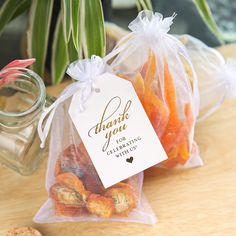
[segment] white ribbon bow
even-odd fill
[[[79,107],[79,111],[84,111],[84,104],[86,100],[87,100],[91,93],[95,88],[95,84],[97,77],[105,72],[106,65],[102,58],[96,56],[92,56],[91,59],[78,60],[72,63],[68,68],[66,72],[69,75],[78,82],[73,83],[66,88],[60,95],[54,103],[49,107],[45,108],[39,120],[37,129],[39,137],[41,141],[40,147],[43,148],[45,147],[45,142],[49,132],[53,118],[55,112],[58,106],[73,95],[80,90],[81,91],[80,96],[78,102]],[[48,115],[44,128],[42,127],[44,120]]]
[[[142,37],[149,41],[149,40],[154,41],[161,37],[169,32],[170,28],[170,27],[173,23],[174,18],[177,17],[175,13],[170,17],[163,18],[163,15],[157,12],[155,14],[154,12],[145,10],[140,12],[135,20],[130,23],[128,27],[133,33]]]

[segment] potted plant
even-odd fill
[[[89,57],[94,54],[104,57],[106,46],[106,42],[104,22],[104,17],[102,5],[102,0],[6,0],[0,9],[0,34],[8,23],[24,12],[29,10],[29,18],[27,36],[27,51],[28,57],[32,57],[36,58],[36,62],[31,68],[42,77],[44,77],[47,54],[51,60],[46,64],[50,64],[52,83],[57,84],[61,82],[64,76],[65,71],[70,62],[83,57]],[[215,35],[221,40],[221,36],[211,14],[210,10],[207,4],[206,0],[193,0],[204,20]],[[148,9],[152,9],[151,0],[136,0],[137,4],[138,10]]]

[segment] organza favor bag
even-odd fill
[[[82,103],[88,99],[91,92],[94,88],[94,83],[97,76],[102,74],[107,70],[102,59],[94,56],[89,60],[83,60],[72,63],[66,72],[76,81],[65,89],[53,105],[46,110],[39,123],[39,134],[44,145],[44,143],[52,121],[49,151],[48,167],[46,178],[46,189],[48,193],[48,199],[35,216],[34,221],[38,223],[45,223],[69,221],[100,221],[104,220],[109,221],[139,222],[141,223],[152,224],[156,223],[156,218],[145,198],[142,192],[143,178],[143,173],[136,175],[105,189],[102,184],[91,160],[68,113],[72,95],[78,91],[81,91],[81,100],[77,102],[82,108]],[[44,130],[41,129],[44,118],[48,115]]]
[[[164,18],[161,14],[148,11],[142,11],[133,22],[129,23],[129,28],[132,32],[124,37],[107,57],[110,60],[112,69],[118,76],[131,81],[154,128],[168,156],[167,160],[158,165],[159,167],[172,168],[185,168],[201,166],[202,162],[198,152],[198,148],[193,139],[194,135],[195,122],[199,111],[199,101],[197,80],[191,61],[183,44],[174,37],[167,33],[168,32],[175,16]],[[191,77],[185,69],[186,64],[191,71]]]
[[[225,60],[221,54],[216,50],[208,46],[201,41],[189,35],[180,35],[182,36],[177,36],[185,45],[187,49],[193,63],[196,72],[198,77],[199,90],[200,96],[200,114],[198,120],[200,121],[205,119],[220,107],[223,102],[226,98],[235,99],[236,97],[236,59],[229,59]]]

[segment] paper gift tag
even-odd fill
[[[80,90],[73,96],[69,110],[69,114],[83,142],[101,180],[105,188],[109,187],[152,166],[168,158],[151,124],[133,87],[130,82],[108,73],[106,73],[98,77],[96,83],[96,87],[100,89],[99,93],[94,90],[84,105],[86,109],[82,112],[79,111],[79,102]]]

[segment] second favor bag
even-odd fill
[[[124,37],[120,41],[108,57],[111,62],[111,67],[117,75],[127,80],[131,81],[148,116],[168,156],[168,159],[159,164],[158,167],[171,168],[188,168],[202,165],[202,161],[199,156],[197,144],[194,141],[194,133],[196,118],[199,111],[199,99],[197,79],[190,59],[183,44],[172,35],[168,34],[175,15],[164,19],[161,14],[148,11],[141,11],[136,19],[129,24],[129,28],[132,32]],[[186,64],[191,71],[191,76],[185,69]]]
[[[187,49],[193,63],[196,72],[198,77],[199,90],[200,98],[200,113],[198,118],[198,122],[204,120],[213,113],[219,108],[226,98],[231,99],[236,99],[236,60],[231,58],[225,60],[218,50],[215,49],[208,46],[198,39],[192,36],[188,35],[180,35],[182,36],[177,36],[185,45]]]

